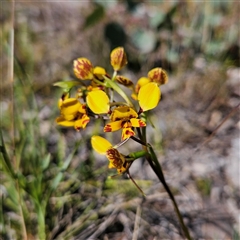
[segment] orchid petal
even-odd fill
[[[87,101],[88,106],[94,113],[99,114],[108,113],[109,109],[109,99],[106,93],[101,90],[96,90],[89,92],[86,99]]]
[[[113,146],[111,144],[109,141],[102,137],[94,135],[94,136],[91,137],[91,144],[94,150],[100,154],[106,154],[106,151]]]
[[[111,122],[105,125],[104,130],[104,132],[109,132],[116,131],[122,128],[122,120],[118,120],[120,121]]]
[[[157,83],[151,82],[142,87],[141,88],[139,91],[138,98],[140,107],[145,111],[150,110],[156,107],[157,106],[160,99],[161,93]]]

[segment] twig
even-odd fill
[[[141,218],[142,208],[140,204],[139,204],[137,208],[135,221],[134,226],[134,228],[132,240],[136,240],[138,239],[139,229],[140,224],[141,220]]]
[[[231,111],[221,122],[212,132],[208,138],[196,149],[196,151],[198,150],[211,140],[212,138],[220,128],[231,116],[232,115],[237,111],[240,105],[240,103],[234,107]]]

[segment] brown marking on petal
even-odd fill
[[[146,125],[146,123],[144,121],[140,120],[139,119],[139,123],[140,127],[145,127]]]
[[[126,133],[126,135],[130,136],[134,136],[136,134],[133,132],[128,130],[124,133]]]
[[[78,78],[83,79],[92,78],[93,74],[92,76],[93,71],[93,67],[91,63],[88,59],[81,58],[74,61],[74,71],[76,75]]]
[[[130,163],[126,161],[125,163],[124,161],[123,167],[126,168],[127,168]]]
[[[160,85],[164,84],[168,82],[168,77],[166,71],[161,68],[155,68],[151,70],[150,70],[148,74],[148,76],[151,80],[151,81],[155,82]]]
[[[82,68],[89,72],[90,71],[92,70],[92,65],[90,64],[91,63],[85,60],[83,60],[82,63]]]
[[[127,64],[127,60],[126,53],[125,53],[123,48],[121,47],[119,47],[115,49],[111,52],[110,56],[111,62],[112,67],[113,65],[114,70],[118,71],[119,70],[125,65]]]
[[[111,125],[107,124],[104,128],[104,132],[111,132],[112,130]]]
[[[91,120],[87,119],[83,121],[82,124],[83,125],[89,123],[89,121]]]
[[[122,121],[121,126],[123,128],[133,127],[132,126],[132,125],[130,121]]]
[[[117,75],[115,79],[117,82],[127,87],[133,86],[133,82],[127,78],[126,77]]]
[[[119,153],[117,149],[111,148],[106,151],[106,155],[109,160],[117,169],[122,167],[123,163],[123,160],[120,153]]]
[[[165,70],[162,70],[161,74],[161,78],[160,83],[162,85],[167,83],[168,81],[168,76]]]

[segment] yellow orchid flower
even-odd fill
[[[85,128],[87,124],[90,120],[86,113],[86,106],[81,104],[76,98],[65,98],[67,99],[62,99],[62,100],[59,105],[60,109],[60,113],[61,113],[60,117],[56,118],[56,123],[59,125],[69,127],[73,127],[77,130],[80,130],[80,128]]]
[[[127,106],[119,106],[114,109],[110,117],[111,122],[104,126],[104,132],[109,132],[116,131],[122,128],[123,129],[122,133],[122,137],[121,139],[123,140],[130,137],[135,135],[135,133],[132,129],[132,127],[145,127],[146,123],[138,118],[138,114],[131,108]]]
[[[161,94],[161,90],[160,92],[159,86],[168,82],[168,77],[166,71],[161,68],[158,67],[153,69],[148,72],[148,77],[141,77],[138,81],[135,88],[135,92],[132,93],[132,98],[139,101],[139,104],[143,111],[151,110],[157,106],[160,100]]]
[[[110,55],[111,64],[113,68],[115,71],[119,71],[122,68],[127,64],[127,59],[126,54],[123,47],[118,47],[114,49],[113,49]]]
[[[106,140],[105,138],[98,136],[92,136],[91,141],[92,146],[94,150],[100,154],[104,154],[108,158],[109,162],[108,168],[115,168],[118,172],[120,174],[124,173],[127,170],[130,165],[131,164],[127,162],[124,155],[121,154],[118,150],[113,147],[112,147],[111,143]]]

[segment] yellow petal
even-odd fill
[[[82,128],[85,128],[88,123],[89,123],[90,119],[85,113],[82,117]]]
[[[130,163],[126,163],[125,157],[120,153],[119,153],[117,149],[111,148],[109,148],[106,153],[106,155],[109,161],[109,163],[108,167],[111,168],[116,168],[118,172],[118,173],[122,174],[122,173],[126,172],[127,168],[128,168]]]
[[[117,169],[118,173],[121,174],[125,173],[127,169],[126,167],[122,166],[122,167]],[[128,164],[130,163],[126,164],[126,165],[130,165]]]
[[[88,106],[94,113],[99,114],[108,113],[109,111],[109,99],[106,93],[100,90],[96,90],[89,92],[86,99],[87,101]]]
[[[122,133],[121,139],[122,141],[126,139],[132,137],[130,136],[135,136],[135,132],[133,131],[131,127],[127,127],[129,128],[123,128]]]
[[[66,114],[68,115],[63,115],[64,119],[67,121],[74,121],[76,119],[77,115],[75,114]]]
[[[138,114],[131,108],[127,106],[118,106],[120,107],[116,107],[113,111],[110,118],[111,118],[112,123],[113,122],[120,119],[124,119],[137,118],[138,116]]]
[[[131,95],[131,97],[135,100],[137,100],[137,94],[133,92]]]
[[[110,55],[111,63],[112,66],[115,71],[118,71],[119,70],[127,64],[127,59],[126,54],[123,47],[118,47],[114,49],[113,49]]]
[[[122,128],[122,120],[118,120],[120,121],[111,122],[105,125],[104,130],[104,132],[109,132],[116,131]]]
[[[141,77],[137,82],[136,86],[135,87],[135,92],[138,93],[141,87],[149,83],[150,82],[152,81],[148,78],[146,77]]]
[[[161,93],[157,83],[151,82],[143,86],[139,91],[138,98],[140,107],[145,111],[155,108],[157,106],[160,99]]]
[[[116,168],[113,163],[109,162],[108,168],[111,169]]]
[[[76,130],[80,130],[80,128],[83,128],[84,129],[88,123],[89,123],[90,119],[86,114],[84,114],[81,119],[76,120],[74,126],[74,127]]]
[[[64,100],[61,105],[61,113],[65,115],[66,114],[73,114],[77,112],[78,112],[79,108],[81,107],[81,103],[75,98],[69,98],[65,100]]]
[[[81,106],[78,110],[80,113],[85,114],[86,114],[86,104],[81,104]]]
[[[155,68],[151,70],[148,73],[148,78],[153,82],[155,82],[160,85],[164,84],[168,82],[168,77],[166,71],[161,68]]]
[[[79,110],[81,107],[81,103],[75,98],[70,98],[65,100],[64,100],[61,105],[61,115],[63,115],[66,120],[71,120],[75,119],[77,115]]]
[[[113,146],[111,144],[109,141],[102,137],[98,136],[92,136],[91,139],[91,144],[94,150],[100,154],[106,154],[106,151]]]
[[[63,116],[59,116],[61,117],[56,118],[56,123],[59,125],[67,127],[71,127],[74,126],[75,122],[76,121],[70,121],[66,120]]]
[[[145,122],[141,120],[136,118],[134,118],[130,119],[130,120],[132,127],[145,127],[146,125],[146,123]]]
[[[61,97],[58,102],[58,106],[60,110],[61,108],[61,107],[64,101],[67,101],[65,100],[69,98],[69,93],[63,93]]]
[[[106,70],[104,68],[97,66],[95,67],[94,68],[93,73],[96,78],[100,80],[104,79],[103,76],[104,75],[106,75]]]
[[[73,69],[76,76],[78,78],[82,80],[89,80],[93,79],[93,67],[91,62],[86,58],[79,58],[76,60],[74,60],[73,65],[74,65]]]

